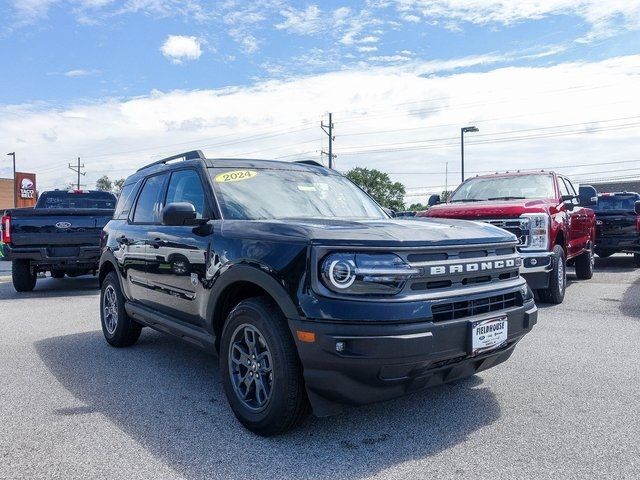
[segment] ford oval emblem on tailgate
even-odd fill
[[[62,229],[66,229],[70,227],[71,227],[71,223],[67,222],[58,222],[55,224],[56,228]]]

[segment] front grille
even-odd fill
[[[434,322],[459,319],[477,315],[505,310],[519,305],[522,301],[520,296],[515,292],[492,296],[484,298],[439,304],[432,307],[432,317]]]
[[[529,221],[525,218],[521,219],[517,218],[515,219],[480,219],[479,221],[485,222],[503,229],[515,235],[518,239],[518,246],[524,246],[528,245],[529,239]]]
[[[412,267],[418,269],[421,273],[412,277],[404,288],[404,294],[411,295],[441,292],[447,290],[478,287],[516,278],[519,274],[520,258],[514,242],[505,244],[491,244],[483,246],[451,246],[445,249],[401,252],[396,252]]]

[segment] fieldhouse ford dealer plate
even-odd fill
[[[504,317],[496,318],[474,322],[471,324],[472,332],[472,344],[471,355],[475,355],[498,348],[506,344],[508,332],[508,321],[506,316]]]

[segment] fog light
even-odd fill
[[[537,259],[533,258],[531,259],[530,260],[530,265],[532,266],[536,266],[538,262]]]
[[[335,347],[336,351],[338,352],[342,352],[344,351],[346,347],[345,342],[339,341],[341,342],[336,342]]]

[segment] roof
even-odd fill
[[[173,168],[177,166],[199,166],[203,165],[208,168],[266,169],[276,170],[303,171],[313,171],[330,175],[341,175],[337,171],[329,169],[316,162],[312,161],[291,162],[283,161],[259,159],[239,158],[206,158],[201,151],[197,150],[172,156],[152,163],[138,169],[137,172],[128,177],[126,183],[130,183],[150,174]]]

